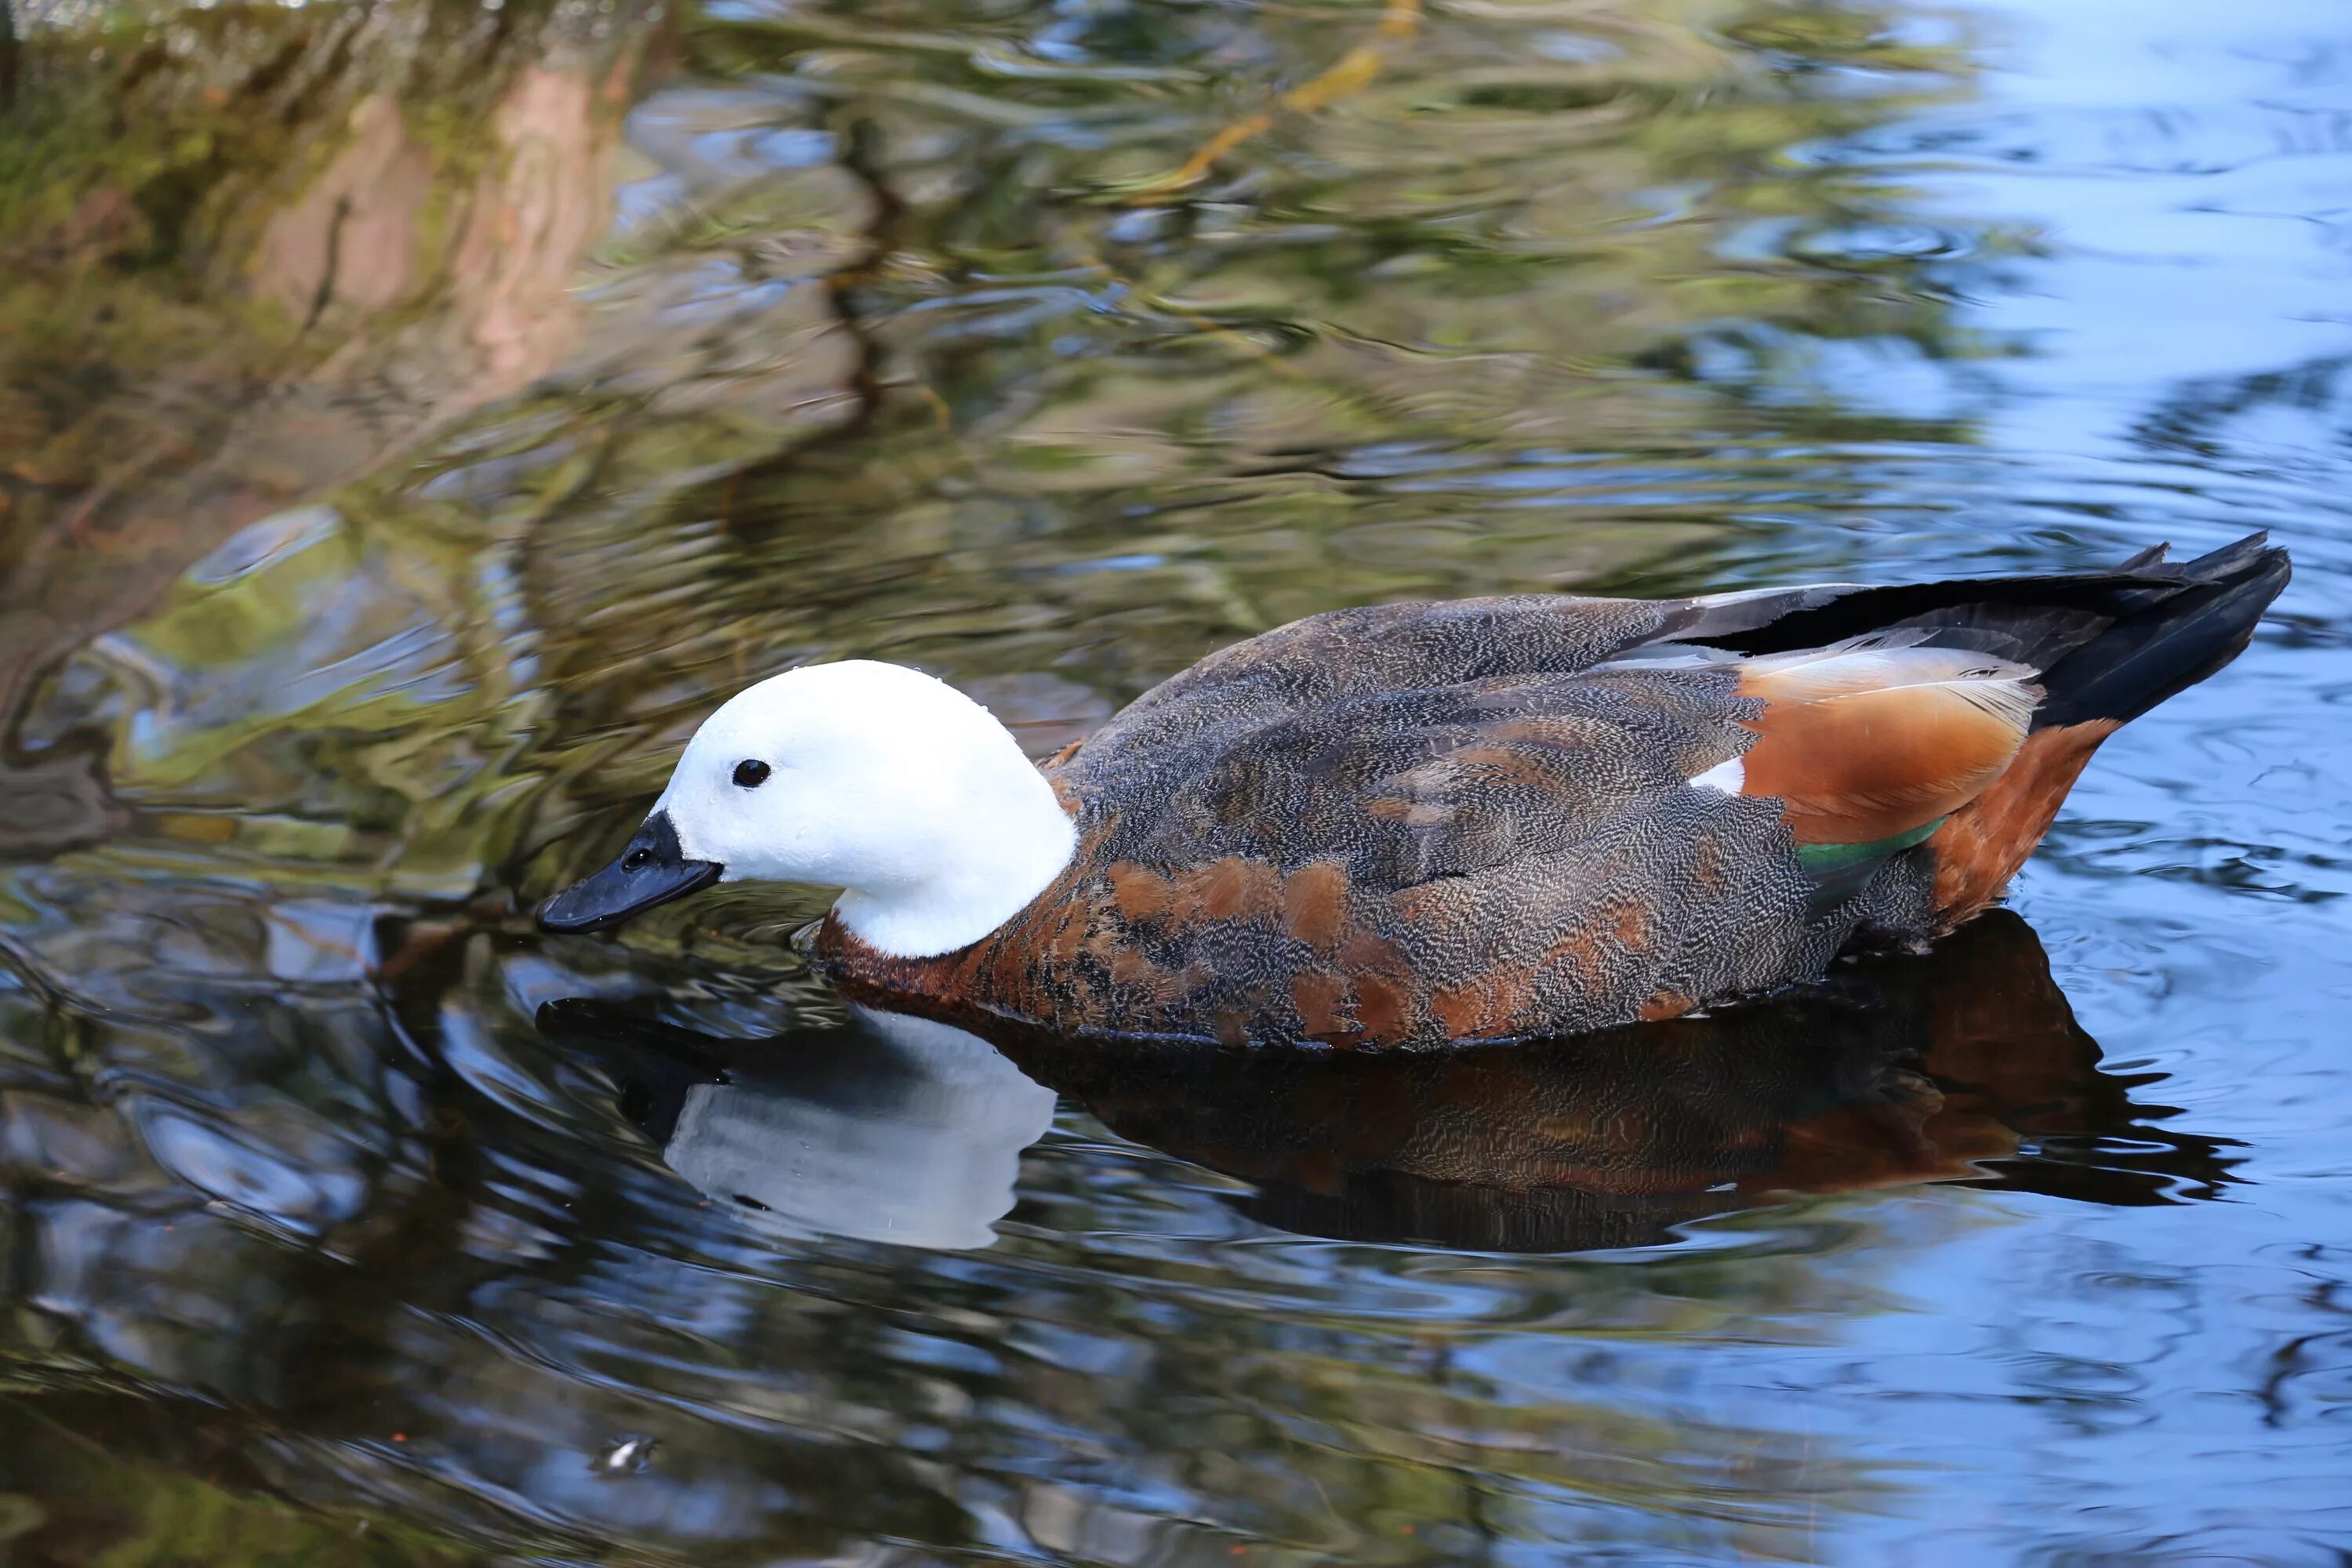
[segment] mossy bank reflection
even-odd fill
[[[1122,1137],[1252,1184],[1230,1201],[1247,1217],[1287,1232],[1336,1238],[1508,1251],[1560,1252],[1671,1243],[1684,1223],[1803,1195],[1937,1181],[1999,1185],[2107,1204],[2150,1204],[2213,1192],[2229,1180],[2223,1144],[2149,1126],[2176,1113],[2131,1097],[2149,1079],[2103,1070],[2099,1046],[2078,1025],[2030,925],[1996,910],[1927,952],[1844,965],[1832,984],[1694,1017],[1567,1038],[1416,1053],[1213,1047],[992,1030],[989,1040],[931,1020],[857,1009],[849,1026],[733,1040],[633,1016],[626,1005],[568,999],[542,1005],[538,1023],[554,1044],[600,1063],[625,1115],[659,1143],[671,1167],[752,1225],[954,1247],[984,1245],[1015,1204],[1020,1152],[1046,1132],[1057,1092]]]

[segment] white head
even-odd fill
[[[554,931],[597,930],[716,880],[782,880],[843,888],[835,911],[852,931],[881,951],[908,957],[944,953],[981,939],[1035,898],[1070,861],[1076,831],[1049,785],[995,718],[950,686],[914,670],[875,661],[847,661],[792,670],[741,691],[706,721],[690,741],[644,828],[617,862],[546,902],[541,924]]]

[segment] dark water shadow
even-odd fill
[[[621,1110],[663,1146],[671,1167],[739,1211],[838,1233],[949,1247],[984,1242],[989,1221],[1011,1208],[1017,1152],[1045,1131],[1045,1087],[1078,1104],[1119,1136],[1254,1184],[1234,1205],[1267,1226],[1316,1237],[1484,1250],[1562,1252],[1665,1243],[1684,1223],[1801,1195],[1934,1182],[2009,1188],[2106,1205],[2154,1205],[2213,1194],[2229,1181],[2229,1142],[2161,1129],[2175,1110],[2132,1099],[2158,1076],[2109,1073],[2053,979],[2038,938],[2018,916],[1998,910],[1925,954],[1850,964],[1831,985],[1696,1017],[1556,1040],[1430,1053],[1377,1053],[1100,1041],[996,1029],[992,1044],[943,1024],[860,1009],[851,1026],[727,1040],[633,1016],[626,1006],[574,999],[542,1005],[538,1023],[557,1047],[595,1058],[612,1077]]]

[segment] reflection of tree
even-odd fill
[[[0,726],[14,726],[29,681],[70,647],[140,612],[187,565],[247,522],[358,474],[448,416],[521,386],[560,360],[578,330],[570,284],[581,254],[604,225],[619,99],[632,47],[571,40],[541,6],[488,13],[419,0],[354,7],[231,7],[176,14],[152,32],[131,23],[32,35],[24,97],[0,155]],[[0,843],[47,844],[89,835],[102,818],[79,762],[17,756]]]
[[[637,134],[680,199],[619,236],[560,393],[507,404],[341,497],[328,550],[174,597],[73,671],[20,739],[68,752],[76,733],[106,733],[127,795],[150,806],[253,801],[346,824],[345,850],[395,860],[411,888],[507,879],[581,808],[528,781],[580,776],[590,809],[652,784],[662,749],[719,689],[800,649],[929,658],[972,678],[1053,676],[1115,701],[1220,641],[1335,601],[1591,580],[1706,540],[1754,487],[1850,489],[1843,465],[1765,451],[1953,432],[1853,410],[1810,378],[1808,345],[1865,340],[1945,360],[1976,353],[1948,300],[2003,238],[1907,217],[1905,195],[1829,148],[1965,82],[1965,56],[1901,44],[1870,8],[1751,0],[1678,17],[1581,9],[1582,54],[1499,13],[1446,13],[1364,88],[1235,146],[1181,204],[1143,212],[1109,199],[1131,173],[1177,164],[1229,99],[1329,50],[1320,21],[1193,9],[940,19],[917,6],[696,19],[679,36],[700,80],[757,71],[759,87],[677,89],[640,111]],[[549,368],[575,328],[563,284],[607,183],[599,75],[537,64],[541,31],[502,19],[478,81],[432,50],[404,66],[424,115],[306,65],[333,28],[315,19],[259,67],[155,66],[133,86],[222,120],[216,155],[145,180],[22,186],[54,263],[17,297],[37,320],[68,258],[143,258],[117,291],[190,273],[244,314],[231,364],[217,342],[148,388],[70,413],[59,367],[122,359],[110,339],[57,340],[12,375],[44,458],[16,483],[25,671],[153,600],[162,578],[269,505],[307,497],[471,403]],[[296,105],[309,131],[267,158],[236,138],[240,114]],[[467,156],[467,124],[515,149],[505,173]],[[158,190],[173,191],[179,247],[156,258]],[[100,451],[161,452],[171,461],[110,469]],[[386,721],[434,731],[385,746]]]

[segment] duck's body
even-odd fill
[[[2286,557],[2252,539],[2181,566],[2153,552],[2113,572],[1872,588],[1835,584],[1670,602],[1528,596],[1348,610],[1313,617],[1225,649],[1150,691],[1043,771],[1064,820],[1004,780],[973,840],[1034,879],[995,910],[980,890],[849,894],[824,924],[818,952],[845,987],[940,1010],[989,1012],[1073,1032],[1393,1046],[1565,1033],[1652,1017],[1816,977],[1842,950],[1922,942],[1986,907],[2032,851],[2093,749],[2119,725],[2230,661],[2287,577]],[[681,822],[672,849],[733,870],[738,859]],[[677,813],[693,748],[654,820]]]

